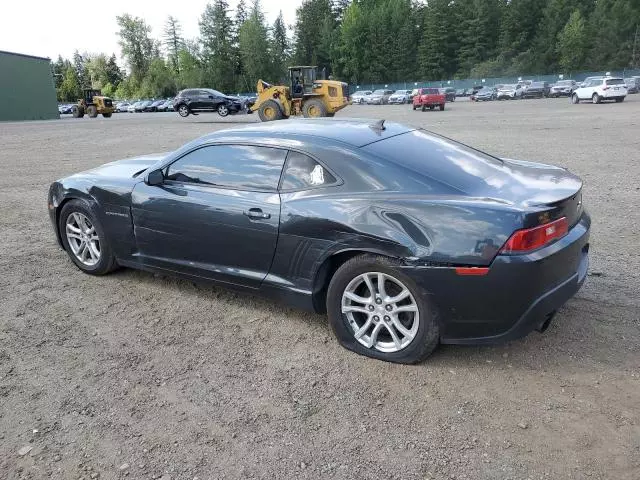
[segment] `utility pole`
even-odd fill
[[[635,34],[633,50],[632,57],[632,64],[633,68],[638,68],[640,62],[637,60],[639,60],[638,47],[638,41],[639,29],[640,25],[637,25]]]

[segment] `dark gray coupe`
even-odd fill
[[[48,208],[57,239],[80,270],[100,276],[120,266],[178,275],[192,280],[219,282],[278,297],[300,307],[326,313],[340,344],[358,353],[393,362],[412,363],[426,358],[439,343],[490,343],[522,337],[534,329],[545,330],[557,309],[573,296],[585,280],[588,263],[590,218],[582,206],[581,180],[564,169],[543,164],[497,158],[438,135],[399,124],[379,121],[318,119],[273,122],[220,131],[198,139],[169,154],[118,161],[56,181],[49,187]]]

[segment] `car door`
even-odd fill
[[[280,198],[277,189],[287,150],[251,145],[207,145],[188,152],[162,170],[163,181],[160,185],[137,184],[132,193],[132,214],[138,255],[142,264],[171,271],[244,286],[258,287],[269,271],[277,243],[280,215]]]
[[[594,90],[595,92],[595,87],[598,83],[594,80],[587,80],[589,81],[585,82],[585,86],[580,89],[579,99],[589,99],[592,97]]]

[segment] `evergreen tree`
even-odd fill
[[[150,36],[151,29],[143,19],[126,14],[115,17],[120,28],[119,33],[120,38],[119,43],[122,49],[123,56],[125,57],[129,66],[134,82],[141,82],[147,73],[150,64],[155,58],[159,57],[159,42]]]
[[[499,0],[467,0],[462,2],[460,11],[456,13],[461,16],[460,23],[460,45],[457,57],[457,61],[462,72],[468,74],[474,66],[495,56],[498,45],[498,34],[500,22],[500,9]]]
[[[588,41],[588,36],[586,24],[579,10],[574,10],[564,27],[558,34],[556,47],[559,55],[559,63],[565,72],[570,72],[575,71],[583,65],[587,53]]]
[[[106,67],[106,78],[107,82],[117,87],[121,83],[124,78],[124,74],[120,68],[117,64],[116,55],[113,53],[107,62]]]
[[[640,21],[640,0],[599,0],[596,4],[588,23],[588,29],[591,33],[590,37],[591,43],[588,56],[589,62],[588,67],[597,70],[606,70],[623,67],[631,66],[636,32]]]
[[[230,27],[232,23],[229,13],[228,3],[224,0],[217,0],[207,5],[200,21],[200,28],[202,49],[203,71],[205,85],[223,91],[233,91],[235,87],[235,75],[236,65],[233,44],[233,31]]]
[[[325,69],[329,74],[331,70],[331,38],[326,38],[331,31],[331,37],[337,24],[330,0],[303,0],[301,6],[296,10],[297,16],[294,39],[294,62],[300,65],[317,65],[320,70]]]
[[[272,27],[271,45],[271,51],[273,68],[274,80],[275,81],[286,78],[287,68],[289,64],[289,43],[283,16],[281,10]]]
[[[179,75],[180,71],[179,56],[179,52],[184,42],[182,36],[182,28],[179,21],[174,17],[170,15],[165,23],[164,36],[164,43],[168,53],[168,58],[174,72]]]
[[[247,19],[240,28],[239,35],[239,47],[242,63],[246,76],[246,81],[252,86],[256,85],[259,79],[265,79],[265,77],[270,79],[272,73],[270,64],[268,31],[266,26],[263,12],[261,10],[259,0],[254,0],[252,8]]]
[[[432,0],[424,10],[423,33],[418,50],[418,64],[422,78],[436,80],[441,80],[453,74],[455,70],[455,64],[453,60],[453,53],[451,48],[450,35],[453,30],[449,26],[450,18],[448,14],[448,0]]]

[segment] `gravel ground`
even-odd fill
[[[46,210],[46,193],[50,181],[118,158],[173,149],[199,135],[237,123],[257,121],[253,115],[223,120],[213,113],[181,120],[176,114],[117,114],[112,118],[0,124],[0,302],[0,478],[111,479],[317,478],[356,479],[640,479],[640,257],[638,253],[640,189],[640,94],[620,104],[570,105],[567,99],[448,104],[446,112],[413,112],[409,106],[351,106],[337,116],[368,116],[417,124],[499,155],[544,161],[569,167],[585,180],[584,200],[593,217],[591,272],[585,287],[559,313],[548,331],[499,347],[441,347],[429,360],[418,366],[392,365],[358,356],[337,346],[323,316],[310,315],[264,299],[128,269],[99,279],[80,273],[55,243]]]

